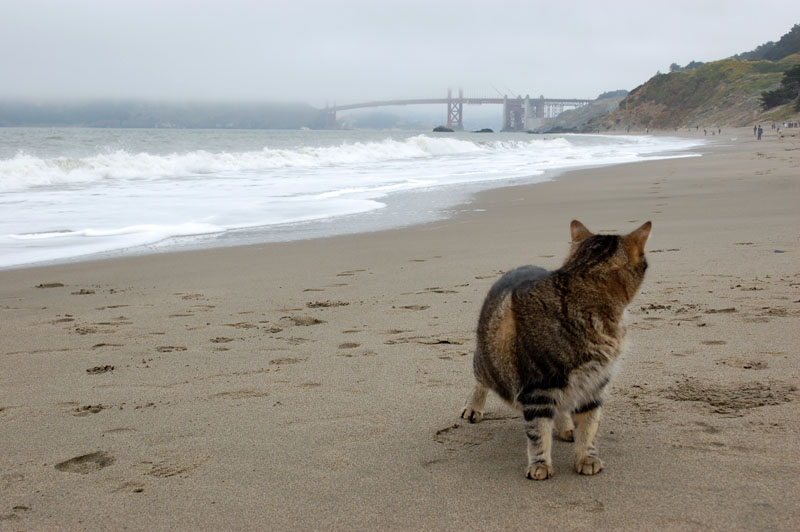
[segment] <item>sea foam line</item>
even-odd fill
[[[111,179],[147,179],[245,172],[283,168],[311,168],[378,163],[385,161],[477,153],[516,150],[527,147],[525,142],[499,142],[479,143],[466,140],[417,135],[401,141],[390,139],[378,142],[350,143],[329,147],[302,147],[294,149],[278,149],[266,147],[262,150],[241,152],[210,152],[202,150],[161,155],[146,153],[131,153],[121,150],[77,158],[64,157],[41,158],[20,151],[12,158],[0,160],[0,192],[51,185],[76,184]]]

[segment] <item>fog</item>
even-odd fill
[[[496,0],[488,1],[347,0],[286,2],[246,0],[205,1],[133,0],[1,0],[0,5],[0,98],[53,99],[98,98],[135,98],[184,101],[188,100],[305,102],[317,106],[384,99],[445,97],[448,87],[463,87],[467,96],[525,95],[567,98],[592,98],[605,91],[633,88],[673,63],[716,60],[747,51],[769,40],[776,41],[800,20],[800,4],[797,0],[761,2],[728,1],[612,2],[585,1],[557,2]]]

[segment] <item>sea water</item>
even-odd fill
[[[482,189],[550,180],[565,169],[633,162],[646,159],[697,155],[689,150],[701,144],[701,140],[653,136],[485,134],[470,133],[442,134],[413,132],[35,128],[0,128],[0,268],[169,250],[288,240],[376,230],[424,222],[447,216],[454,206],[467,202],[471,194]]]

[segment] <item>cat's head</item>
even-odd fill
[[[589,271],[606,272],[620,271],[624,270],[641,279],[647,266],[644,251],[645,246],[651,231],[652,225],[649,221],[627,235],[616,235],[594,234],[590,231],[580,221],[574,220],[570,223],[571,242],[571,249],[564,266]]]

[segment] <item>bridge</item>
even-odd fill
[[[463,90],[460,89],[457,97],[453,96],[452,91],[448,90],[447,98],[413,99],[404,99],[366,102],[344,105],[335,105],[324,108],[327,129],[338,129],[337,112],[358,109],[377,107],[431,104],[447,104],[447,127],[456,130],[463,130],[463,109],[464,105],[498,104],[503,106],[503,131],[524,131],[533,129],[545,119],[554,117],[566,110],[581,107],[593,101],[582,99],[547,98],[542,95],[538,98],[522,97],[482,98],[463,97]]]

